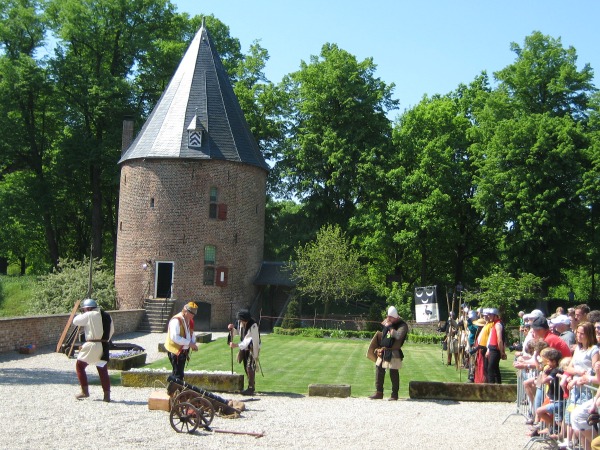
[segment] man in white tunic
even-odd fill
[[[86,342],[81,347],[78,354],[76,366],[76,371],[79,382],[81,386],[81,393],[76,395],[76,399],[83,399],[89,397],[88,379],[85,370],[87,366],[91,364],[96,366],[104,393],[103,401],[110,402],[110,381],[107,364],[109,359],[109,342],[114,332],[114,327],[112,319],[109,314],[99,309],[95,300],[91,299],[85,299],[82,304],[81,310],[84,312],[73,319],[73,325],[83,327]]]

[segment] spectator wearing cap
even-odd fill
[[[534,320],[539,317],[545,317],[543,312],[538,309],[534,309],[529,313],[524,315],[524,319],[525,325],[528,331],[528,332],[525,336],[523,343],[523,348],[525,349],[528,343],[534,338],[533,331],[531,328],[531,325]]]
[[[548,343],[549,347],[555,348],[561,352],[562,357],[567,357],[571,356],[571,351],[567,344],[559,337],[549,331],[549,326],[546,318],[542,316],[534,319],[531,325],[533,332],[534,338],[539,340],[543,340]]]
[[[488,310],[490,322],[494,325],[490,328],[490,334],[488,339],[486,356],[487,360],[487,383],[501,384],[500,360],[506,360],[505,343],[505,338],[504,325],[500,318],[499,312],[497,308],[491,308]]]
[[[571,348],[576,342],[575,334],[573,332],[570,327],[571,322],[570,318],[566,315],[559,315],[549,321],[554,327],[555,333]]]
[[[185,365],[189,357],[189,350],[196,351],[198,348],[195,342],[195,337],[190,323],[197,312],[197,304],[193,302],[189,302],[183,307],[182,311],[171,318],[168,325],[168,330],[164,346],[172,366],[172,375],[180,380],[184,380],[184,371]]]

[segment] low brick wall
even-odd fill
[[[49,345],[56,345],[67,322],[70,314],[57,314],[55,315],[46,315],[25,317],[9,318],[4,318],[0,319],[0,353],[14,351],[23,345],[34,344],[38,347]],[[115,335],[136,331],[144,313],[144,309],[137,309],[135,310],[123,310],[109,311],[114,323],[115,331]]]

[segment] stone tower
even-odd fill
[[[204,24],[197,33],[165,91],[136,138],[124,152],[119,163],[121,167],[115,280],[119,309],[142,308],[146,298],[171,298],[176,300],[175,308],[179,309],[189,300],[200,304],[198,319],[213,328],[222,328],[229,322],[231,311],[252,304],[259,290],[253,283],[260,269],[263,255],[267,166],[246,122],[229,80]]]

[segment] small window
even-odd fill
[[[209,206],[209,218],[215,219],[217,218],[218,206],[217,204],[211,203]]]
[[[215,268],[213,267],[205,267],[204,272],[204,285],[214,285],[215,273]]]
[[[216,261],[216,247],[212,245],[206,245],[204,249],[204,264],[207,265],[214,265]]]
[[[155,204],[155,202],[154,198],[151,198],[150,201],[150,207],[153,208],[154,208]]]
[[[218,196],[217,198],[217,194],[218,192],[216,187],[211,187],[210,190],[210,202],[217,202]]]

